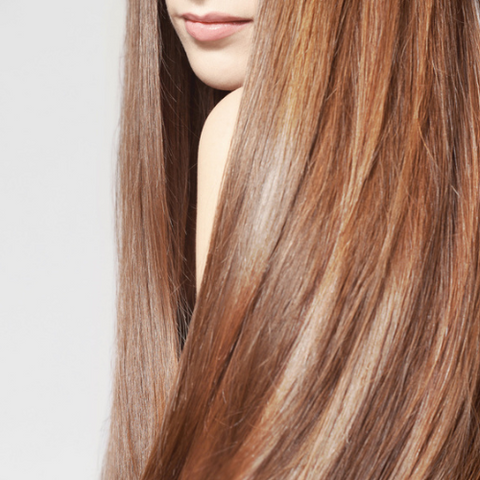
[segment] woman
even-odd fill
[[[119,294],[117,362],[110,442],[104,470],[105,479],[480,479],[479,381],[480,351],[480,168],[478,147],[480,132],[480,9],[477,0],[264,0],[239,2],[130,0],[127,35],[127,56],[119,171]],[[244,25],[227,40],[217,39],[203,54],[219,52],[254,33],[245,79],[215,65],[213,57],[193,58],[204,33],[215,28],[187,23],[208,23],[208,18],[184,16],[210,10],[240,16]],[[195,278],[195,231],[198,139],[205,119],[224,92],[245,85],[219,103],[204,127],[199,155],[198,270]],[[177,29],[193,67],[214,89],[195,78],[173,26]],[[240,9],[255,7],[253,26]],[[222,187],[218,199],[216,191],[229,147]],[[211,69],[220,72],[218,84],[206,77]]]

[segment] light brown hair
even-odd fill
[[[222,94],[206,87],[194,77],[162,4],[152,0],[129,0],[125,82],[118,178],[119,285],[117,357],[110,441],[104,468],[104,479],[480,479],[480,161],[480,9],[477,0],[262,0],[256,22],[254,45],[201,287],[195,299],[194,256],[195,174],[197,140],[204,118]]]

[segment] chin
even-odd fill
[[[247,68],[247,57],[243,58],[236,57],[234,62],[223,59],[211,58],[201,56],[193,55],[189,57],[190,64],[196,76],[207,85],[218,90],[231,91],[235,90],[243,86]]]
[[[243,86],[244,80],[244,76],[233,76],[230,78],[218,78],[217,76],[209,74],[208,72],[196,72],[194,69],[194,72],[199,79],[204,83],[209,86],[216,89],[226,91],[232,91],[237,89]]]

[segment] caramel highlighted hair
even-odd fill
[[[255,41],[201,287],[195,294],[194,262],[195,172],[197,140],[204,119],[221,94],[196,81],[168,19],[164,4],[151,0],[129,0],[125,83],[118,181],[119,290],[117,356],[110,440],[104,468],[104,479],[331,479],[480,479],[480,161],[480,9],[478,0],[262,0],[256,23]]]

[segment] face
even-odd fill
[[[174,27],[185,50],[191,66],[196,75],[206,84],[217,89],[231,91],[242,86],[245,78],[248,59],[252,42],[254,18],[258,8],[258,0],[166,0],[167,9]]]

